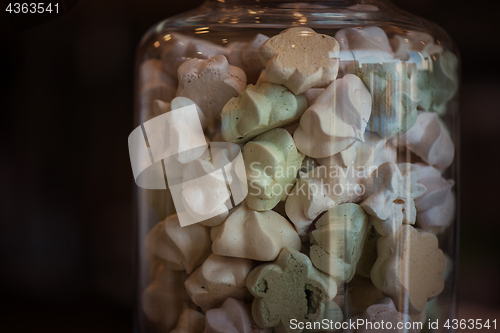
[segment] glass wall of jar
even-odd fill
[[[145,34],[137,53],[136,129],[129,139],[137,187],[138,286],[138,332],[282,332],[356,330],[449,331],[442,323],[455,317],[458,225],[457,205],[458,145],[458,53],[448,35],[435,24],[399,10],[387,1],[326,1],[211,0],[200,8],[157,24]],[[357,320],[355,327],[345,324]]]

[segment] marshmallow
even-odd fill
[[[381,235],[377,233],[370,219],[366,237],[362,248],[362,252],[356,268],[356,276],[358,276],[366,278],[370,278],[371,271],[373,266],[376,261],[377,257],[377,242]]]
[[[364,200],[360,205],[368,214],[374,217],[372,220],[375,228],[381,235],[386,236],[393,234],[403,223],[414,224],[416,220],[416,210],[414,200],[426,192],[426,188],[424,185],[417,183],[419,175],[418,168],[410,164],[396,164],[388,162],[379,166],[370,176],[365,183],[365,187]]]
[[[178,68],[185,62],[191,59],[207,59],[212,58],[218,55],[225,55],[229,52],[226,48],[210,42],[199,39],[186,36],[179,33],[171,33],[164,36],[165,44],[162,48],[162,59],[165,69],[171,76],[176,77],[178,72]]]
[[[245,201],[249,208],[260,211],[266,211],[272,209],[281,201],[285,201],[286,197],[296,181],[298,171],[301,166],[304,155],[297,151],[292,137],[285,129],[277,128],[260,135],[245,145],[242,150],[248,182],[248,195]]]
[[[385,31],[378,27],[365,27],[361,28],[347,28],[339,30],[335,35],[335,39],[339,42],[342,73],[353,73],[352,70],[364,63],[384,63],[396,61],[393,58],[394,55]]]
[[[313,29],[302,27],[295,27],[286,30],[266,41],[260,48],[258,52],[261,60],[266,66],[266,77],[270,82],[284,85],[296,94],[300,94],[311,88],[320,88],[325,87],[331,83],[337,76],[339,64],[338,58],[339,46],[336,40],[330,36],[316,33]]]
[[[294,330],[290,327],[290,320],[294,319],[304,323],[317,321],[323,313],[326,303],[334,298],[337,292],[337,285],[334,279],[315,269],[307,256],[293,249],[285,248],[275,262],[261,265],[252,270],[247,278],[247,288],[255,298],[252,305],[252,316],[259,327],[273,327],[277,333],[290,332],[302,332],[302,329]]]
[[[409,52],[417,52],[423,54],[424,56],[431,55],[443,52],[443,46],[434,43],[434,38],[430,35],[424,32],[411,30],[404,35],[396,34],[390,39],[390,43],[395,54],[395,57],[406,61],[410,59],[410,55]]]
[[[175,326],[184,306],[183,299],[183,294],[178,291],[182,286],[185,275],[181,272],[172,271],[162,264],[158,269],[154,280],[142,294],[142,304],[144,312],[147,318],[158,326],[163,331],[170,332]]]
[[[452,222],[455,215],[455,196],[452,190],[454,184],[454,180],[445,180],[441,175],[439,171],[431,166],[421,165],[417,165],[420,172],[418,182],[426,187],[427,191],[420,197],[415,200],[415,206],[417,211],[416,224],[417,227],[435,234],[442,234],[445,230]]]
[[[285,126],[299,119],[307,108],[307,103],[305,97],[301,95],[296,96],[282,86],[268,83],[264,83],[259,85],[250,85],[236,98],[231,99],[224,107],[222,111],[222,134],[224,139],[229,142],[241,143],[247,141],[252,138],[273,128]]]
[[[259,328],[252,319],[249,306],[238,300],[228,297],[220,308],[208,310],[206,314],[206,328],[204,333],[232,333],[236,332],[241,333],[272,333],[272,328]]]
[[[417,76],[417,84],[422,92],[422,99],[419,104],[421,108],[427,111],[434,111],[441,115],[446,112],[446,104],[456,95],[458,88],[458,58],[452,53],[448,51],[439,54],[435,54],[425,63],[425,67],[418,71]]]
[[[176,76],[172,77],[164,72],[161,60],[157,59],[149,59],[142,63],[139,68],[139,94],[141,110],[141,121],[153,118],[159,114],[155,114],[156,110],[153,105],[155,100],[159,100],[167,102],[174,98],[177,90],[177,81]]]
[[[178,74],[179,84],[177,96],[187,97],[194,101],[201,109],[207,118],[212,127],[216,127],[220,119],[220,114],[225,104],[232,98],[237,96],[246,86],[246,75],[240,68],[230,65],[224,56],[220,55],[207,60],[195,59],[185,62],[179,69]]]
[[[305,97],[307,101],[308,105],[313,105],[316,100],[325,90],[325,88],[313,88],[309,89],[303,94]]]
[[[245,285],[247,276],[255,265],[253,261],[248,259],[225,257],[211,254],[203,264],[197,270],[193,272],[185,282],[186,289],[191,300],[205,312],[210,309],[216,308],[221,306],[226,298],[230,297],[249,302],[252,298]]]
[[[249,82],[256,82],[256,81],[261,73],[265,68],[260,59],[258,54],[258,50],[263,43],[270,38],[261,34],[257,34],[250,42],[235,42],[228,45],[229,54],[228,59],[230,64],[242,68],[246,74]]]
[[[381,138],[378,134],[371,132],[364,132],[364,141],[357,141],[350,147],[336,154],[329,157],[317,159],[317,163],[330,169],[335,166],[344,167],[356,170],[356,176],[361,179],[367,178],[371,173],[374,170],[382,164],[386,162],[396,162],[396,152],[395,148],[388,144],[386,139]]]
[[[352,315],[357,315],[365,311],[367,308],[383,298],[385,297],[382,292],[377,288],[373,284],[369,278],[365,278],[356,276],[349,283],[347,293],[347,298],[349,313]]]
[[[328,169],[323,166],[319,166],[306,173],[300,173],[300,176],[295,186],[289,194],[285,203],[285,211],[303,241],[307,241],[308,237],[307,234],[311,224],[321,213],[330,209],[340,204],[359,201],[363,190],[352,173],[345,169],[338,167]]]
[[[287,220],[273,210],[262,212],[255,211],[249,208],[243,203],[240,207],[235,210],[226,220],[223,224],[213,228],[211,232],[213,241],[212,249],[215,254],[234,257],[251,259],[261,261],[274,261],[283,248],[288,247],[299,250],[301,245],[300,239],[296,232]]]
[[[378,257],[371,273],[371,278],[374,285],[390,297],[395,303],[400,312],[407,308],[410,314],[418,314],[424,310],[428,299],[436,296],[444,290],[444,281],[441,274],[445,271],[446,263],[444,254],[438,247],[438,239],[430,233],[418,230],[409,225],[402,225],[394,236],[384,236],[379,239],[377,245]]]
[[[351,203],[346,203],[333,208],[326,212],[315,224],[316,229],[311,232],[310,237],[311,241],[310,258],[315,267],[333,277],[338,281],[345,282],[349,282],[353,277],[362,252],[362,247],[367,233],[368,221],[368,217],[359,205]]]
[[[366,63],[361,65],[358,71],[358,75],[363,81],[370,91],[372,98],[372,114],[370,120],[370,131],[376,132],[384,138],[390,138],[409,129],[414,125],[417,115],[417,106],[422,96],[413,75],[410,79],[408,67],[403,63]]]
[[[336,154],[349,147],[355,142],[364,140],[363,134],[370,118],[372,101],[368,90],[357,76],[349,74],[340,79],[336,80],[316,99],[315,103],[306,110],[300,121],[300,125],[294,134],[294,139],[299,150],[308,156],[316,158],[323,158]]]
[[[428,164],[440,169],[444,169],[452,164],[454,157],[454,144],[447,130],[444,125],[440,120],[437,114],[432,112],[422,112],[418,114],[415,125],[405,133],[400,136],[399,140],[399,144],[406,147]]]
[[[194,105],[196,109],[201,125],[203,129],[207,127],[207,122],[206,118],[200,108],[193,101],[188,98],[182,97],[177,97],[172,99],[171,103],[167,103],[160,100],[155,100],[153,103],[153,118],[159,115],[170,111],[179,109],[190,105]]]
[[[176,328],[169,333],[203,333],[205,329],[205,316],[201,313],[193,309],[187,308],[182,313],[177,324]]]
[[[365,310],[359,318],[365,322],[369,322],[372,324],[366,324],[360,327],[357,327],[356,333],[377,333],[382,331],[389,333],[398,333],[403,331],[410,333],[418,333],[419,331],[413,327],[413,322],[410,316],[404,313],[398,312],[392,300],[386,297],[377,302],[377,303],[370,306]],[[410,329],[402,329],[398,328],[398,325],[404,327],[408,326]],[[384,327],[384,330],[381,330],[380,327]],[[378,325],[374,324],[378,322]],[[385,326],[379,326],[383,324]],[[391,324],[389,329],[389,323]],[[374,328],[378,326],[378,329]]]
[[[158,223],[149,233],[146,239],[146,247],[151,253],[164,260],[168,263],[168,268],[176,270],[185,270],[189,274],[205,260],[211,254],[211,244],[209,228],[198,224],[181,227],[177,215],[171,215],[163,221]]]

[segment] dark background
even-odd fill
[[[156,22],[199,5],[201,0],[82,0],[69,13],[42,25],[13,34],[4,13],[0,14],[0,256],[0,318],[0,332],[130,332],[132,327],[133,299],[133,230],[131,216],[133,179],[128,156],[127,138],[132,129],[133,105],[133,66],[135,49],[143,33]],[[460,96],[462,120],[462,167],[461,210],[462,222],[460,283],[461,316],[465,318],[500,318],[500,227],[498,210],[500,121],[499,41],[500,29],[496,1],[471,2],[452,0],[396,0],[398,6],[440,24],[459,45],[463,63],[463,83]]]

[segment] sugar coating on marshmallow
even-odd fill
[[[400,311],[407,308],[410,314],[417,314],[423,311],[429,299],[436,296],[444,290],[444,282],[442,274],[445,270],[446,264],[445,256],[438,246],[438,239],[433,234],[415,229],[410,225],[402,225],[394,236],[384,236],[379,239],[377,245],[378,257],[371,273],[371,279],[375,286],[391,297]]]
[[[266,211],[275,207],[280,201],[284,201],[296,180],[297,174],[304,158],[303,154],[297,151],[292,137],[285,129],[277,128],[260,135],[245,145],[242,150],[245,167],[247,172],[248,192],[245,202],[249,208],[260,211]]]
[[[168,268],[176,270],[185,270],[189,274],[205,260],[211,254],[211,242],[209,228],[198,224],[181,227],[177,215],[171,215],[163,221],[158,223],[149,233],[146,239],[146,246],[149,251],[156,256],[164,260],[168,263]]]
[[[200,312],[190,308],[186,308],[182,313],[177,324],[176,328],[169,333],[203,333],[205,330],[205,316]]]
[[[215,254],[234,257],[251,259],[261,261],[270,261],[275,260],[283,248],[288,247],[295,249],[300,249],[301,243],[298,235],[294,229],[286,219],[279,214],[273,211],[258,212],[249,208],[243,203],[239,208],[235,209],[229,217],[220,225],[212,229],[212,234],[213,244],[212,249]]]
[[[191,37],[178,33],[171,33],[164,36],[164,45],[161,49],[161,53],[162,61],[166,71],[173,77],[177,77],[178,68],[185,62],[192,59],[207,59],[212,58],[218,55],[226,55],[229,51],[224,47],[220,46],[211,42]]]
[[[275,262],[261,265],[250,272],[247,279],[247,288],[255,298],[252,305],[252,316],[259,327],[273,327],[277,333],[292,332],[300,332],[303,330],[293,330],[290,326],[290,320],[295,319],[301,322],[314,322],[323,314],[325,303],[332,300],[337,292],[337,285],[334,279],[316,269],[306,255],[289,248],[285,248]]]
[[[417,84],[422,93],[422,98],[418,105],[424,110],[429,111],[434,111],[441,115],[445,113],[447,104],[456,94],[458,90],[458,59],[453,53],[447,51],[432,56],[425,63],[425,68],[419,69],[417,73]]]
[[[146,316],[149,320],[157,325],[163,330],[169,332],[174,328],[179,317],[184,307],[183,295],[177,291],[182,288],[184,277],[183,272],[175,271],[169,269],[164,265],[159,265],[153,281],[144,291],[141,296],[143,309]]]
[[[227,57],[230,64],[242,68],[245,72],[247,76],[248,82],[254,83],[265,68],[259,57],[258,50],[263,43],[270,38],[262,34],[258,34],[248,42],[234,42],[229,44],[228,47],[229,53]]]
[[[219,308],[208,310],[206,314],[206,326],[205,333],[231,333],[235,332],[242,333],[272,333],[272,328],[261,328],[256,325],[251,316],[250,307],[241,301],[231,298],[227,298],[221,307]]]
[[[250,301],[251,297],[245,285],[247,276],[251,270],[255,267],[255,263],[251,260],[242,258],[236,258],[221,256],[212,253],[203,264],[198,269],[193,272],[185,282],[185,286],[191,300],[205,312],[210,309],[220,307],[227,298],[230,297],[245,301]]]
[[[337,58],[339,50],[339,46],[337,42],[333,37],[316,33],[313,29],[302,27],[295,27],[286,30],[266,41],[259,49],[259,56],[263,63],[266,64],[266,76],[269,82],[284,85],[296,94],[300,94],[311,88],[318,88],[325,87],[333,81],[337,76],[339,63]]]
[[[436,113],[430,112],[420,112],[414,126],[399,138],[399,144],[407,147],[412,152],[418,156],[428,164],[433,166],[438,169],[444,169],[448,167],[452,164],[454,157],[454,144],[447,130]]]
[[[382,235],[387,236],[394,233],[403,223],[410,224],[414,224],[416,220],[416,216],[415,199],[425,193],[426,187],[418,182],[419,170],[411,164],[397,164],[388,162],[383,164],[372,173],[365,183],[365,188],[364,199],[360,205],[367,213],[372,216],[372,221],[376,230]]]
[[[451,224],[455,215],[455,196],[453,191],[454,181],[444,179],[438,170],[433,167],[422,164],[417,164],[420,174],[418,182],[426,187],[427,191],[420,197],[415,200],[415,206],[417,211],[416,224],[417,227],[435,234],[442,234]]]
[[[327,168],[324,166],[318,166],[306,173],[300,173],[298,181],[288,196],[285,205],[286,214],[294,225],[302,240],[304,241],[308,240],[308,230],[314,219],[322,213],[340,204],[360,201],[363,191],[357,180],[356,175],[345,168],[339,167]]]
[[[412,327],[408,329],[404,329],[405,332],[412,333],[418,333],[418,330],[414,328],[412,318],[405,313],[398,312],[392,300],[386,297],[380,300],[376,303],[370,306],[358,317],[366,322],[370,322],[372,324],[365,324],[357,329],[356,332],[363,333],[374,333],[382,331],[373,327],[382,327],[382,322],[384,326],[383,332],[392,333],[397,333],[403,331],[403,329],[398,329],[398,325],[401,327]],[[390,323],[390,328],[388,328]]]
[[[226,141],[238,143],[245,142],[254,137],[271,129],[284,126],[298,120],[307,108],[307,103],[305,97],[301,95],[296,96],[283,86],[269,83],[265,83],[258,85],[250,85],[237,97],[230,100],[224,107],[221,114],[222,120],[222,136]]]
[[[224,56],[220,55],[213,58],[205,60],[199,59],[193,59],[186,62],[179,68],[178,74],[179,84],[177,96],[188,97],[198,105],[205,115],[209,123],[213,124],[220,121],[220,114],[225,104],[232,98],[237,96],[246,86],[246,76],[242,69],[230,65]]]
[[[368,217],[359,205],[352,203],[347,203],[335,207],[327,211],[315,224],[316,228],[310,234],[311,243],[310,256],[311,260],[315,267],[333,277],[338,281],[349,282],[353,277],[362,252],[362,248],[367,233],[368,221]]]
[[[316,158],[323,158],[336,154],[349,147],[355,142],[364,140],[363,134],[370,118],[372,100],[369,91],[357,76],[349,74],[341,79],[337,79],[329,86],[325,90],[306,111],[300,121],[300,125],[294,134],[294,139],[299,150],[306,155]]]

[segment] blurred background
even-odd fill
[[[131,332],[133,307],[133,229],[131,217],[133,181],[126,140],[132,129],[133,109],[133,69],[135,49],[143,33],[156,22],[201,4],[202,0],[81,0],[76,7],[63,16],[39,26],[13,33],[4,12],[0,14],[0,292],[3,305],[0,315],[0,332]],[[500,25],[494,1],[473,2],[450,0],[393,0],[399,7],[440,24],[457,43],[462,54],[463,82],[460,94],[462,121],[461,253],[460,282],[461,318],[500,318],[500,224],[495,212],[500,184],[498,176],[500,132],[496,126],[500,119],[500,69],[493,60],[499,56]]]

